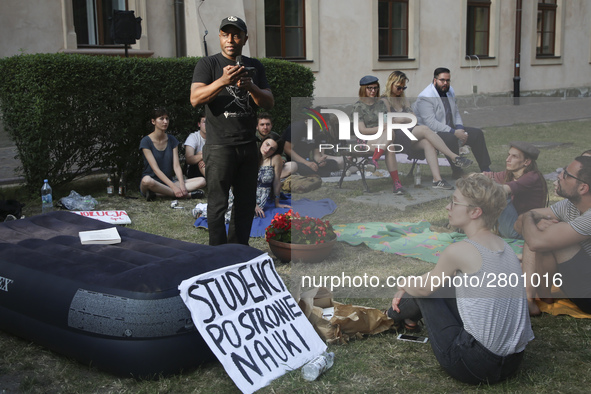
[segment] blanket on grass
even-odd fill
[[[331,214],[336,210],[337,206],[335,202],[328,198],[322,199],[317,201],[304,198],[292,202],[290,194],[281,193],[280,203],[290,205],[294,212],[298,212],[302,217],[307,216],[317,218],[322,218],[327,215]],[[289,211],[289,208],[276,208],[273,199],[269,199],[263,209],[265,213],[265,218],[254,217],[251,229],[250,237],[264,237],[266,228],[270,225],[273,218],[277,213],[281,214]],[[199,216],[194,223],[194,227],[208,228],[207,219]],[[228,229],[228,224],[226,224],[226,232]]]
[[[551,305],[539,300],[536,300],[536,303],[540,309],[543,313],[547,313],[556,316],[563,315],[567,315],[571,316],[575,318],[580,318],[591,319],[591,315],[587,314],[582,311],[570,300],[565,298],[566,299],[559,299],[555,300]]]
[[[408,257],[412,257],[433,263],[437,262],[442,251],[451,244],[465,239],[467,235],[455,232],[447,233],[434,232],[430,230],[430,223],[426,221],[415,223],[383,223],[379,222],[346,224],[333,226],[337,235],[337,240],[355,246],[363,243],[372,249]],[[508,239],[504,239],[518,255],[522,253],[523,241]]]
[[[548,304],[536,298],[536,303],[541,311],[541,312],[550,314],[554,316],[564,315],[568,315],[575,318],[580,318],[591,319],[591,315],[584,312],[573,303],[570,299],[566,298],[566,295],[562,292],[560,288],[553,286],[551,291],[551,295],[554,299],[554,303]]]
[[[416,223],[360,223],[340,225],[333,225],[337,236],[337,240],[356,246],[364,243],[372,249],[403,256],[412,257],[432,263],[436,263],[442,251],[452,243],[460,241],[466,238],[465,234],[455,232],[451,233],[442,233],[430,231],[430,222],[423,221]],[[541,311],[555,316],[562,315],[567,315],[577,318],[591,319],[591,314],[584,313],[571,301],[565,297],[555,286],[552,290],[552,296],[557,300],[551,305],[536,299],[536,302]],[[510,239],[504,239],[512,248],[516,254],[521,254],[523,249],[523,241]]]

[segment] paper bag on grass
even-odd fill
[[[381,333],[391,328],[394,322],[389,318],[380,310],[361,306],[347,305],[333,301],[331,291],[324,287],[320,287],[308,291],[301,294],[298,304],[315,329],[322,339],[329,343],[339,343],[343,344],[353,337],[359,338],[365,335]],[[329,319],[322,316],[326,308],[334,308],[334,315]]]
[[[393,320],[380,310],[372,308],[334,302],[335,306],[334,315],[329,322],[334,326],[338,326],[342,335],[351,337],[355,336],[359,337],[359,334],[364,335],[374,335],[389,330],[393,325]]]
[[[332,326],[328,319],[323,318],[323,309],[333,307],[332,294],[328,289],[322,287],[318,288],[312,289],[301,294],[298,304],[301,309],[321,338],[328,343],[340,342],[336,335],[336,327]]]

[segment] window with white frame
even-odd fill
[[[372,0],[372,70],[404,70],[415,69],[419,68],[420,24],[420,0]]]
[[[306,59],[306,31],[305,4],[304,0],[265,0],[264,4],[265,26],[265,49],[266,57],[273,58],[280,58],[289,60]]]
[[[461,20],[460,40],[461,46],[459,47],[460,63],[461,67],[495,67],[499,65],[500,32],[501,20],[501,0],[461,0]]]
[[[531,3],[531,24],[532,28],[531,35],[531,47],[530,57],[532,65],[556,65],[563,64],[563,58],[565,19],[566,11],[565,13],[566,0],[537,0]]]
[[[539,0],[537,10],[537,21],[536,52],[536,56],[540,57],[549,56],[555,56],[556,26],[557,0]]]
[[[468,0],[467,7],[466,34],[466,56],[475,55],[481,58],[484,57],[489,57],[490,18],[490,14],[491,0]]]
[[[409,51],[408,46],[409,25],[408,20],[409,14],[408,0],[378,0],[378,50],[380,59],[404,58],[408,58]]]
[[[127,0],[72,0],[75,33],[78,47],[84,47],[107,46],[114,45],[110,35],[111,19],[114,10],[127,10]]]

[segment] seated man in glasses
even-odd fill
[[[539,315],[541,312],[535,301],[536,296],[547,302],[551,302],[550,289],[552,285],[560,288],[565,295],[585,313],[591,313],[591,161],[591,157],[579,156],[565,168],[554,183],[556,193],[565,199],[545,208],[532,210],[520,216],[515,225],[515,230],[522,235],[525,241],[522,264],[526,278],[526,288],[530,316]]]
[[[464,127],[456,101],[454,91],[450,84],[450,70],[441,66],[434,71],[433,83],[427,86],[419,95],[413,106],[413,111],[417,118],[418,124],[426,126],[438,134],[453,153],[458,154],[460,146],[466,145],[470,146],[482,172],[490,170],[491,161],[482,130],[474,127]],[[457,166],[455,162],[448,157],[452,170],[452,178],[457,179],[464,174],[463,170]]]

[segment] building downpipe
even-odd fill
[[[520,62],[521,40],[522,11],[522,0],[516,0],[516,13],[515,36],[515,56],[514,73],[513,82],[514,88],[513,93],[514,101],[514,105],[519,105],[520,89],[520,83],[521,79],[520,74]]]
[[[185,16],[185,9],[184,0],[175,0],[174,3],[175,25],[176,57],[186,57],[187,55],[186,37]]]

